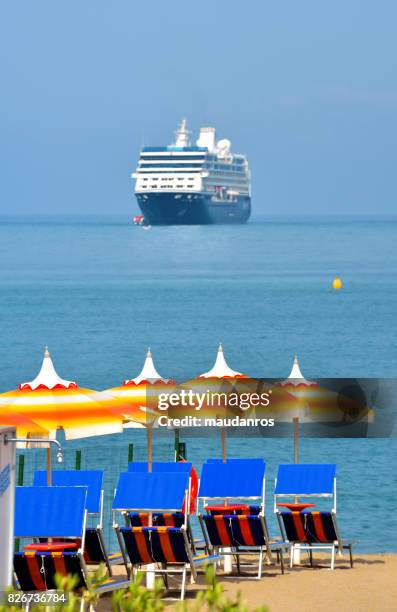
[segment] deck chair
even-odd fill
[[[155,514],[181,513],[183,502],[188,493],[189,479],[188,473],[178,472],[129,472],[120,474],[113,505],[114,527],[126,565],[127,572],[135,576],[138,571],[154,572],[164,577],[165,587],[169,587],[168,579],[177,575],[181,576],[181,599],[184,599],[187,575],[194,581],[197,577],[197,569],[201,564],[215,563],[218,559],[217,555],[196,555],[187,536],[187,511],[185,511],[185,521],[181,527],[156,526],[120,526],[116,520],[117,514],[143,513],[150,518]]]
[[[59,551],[43,550],[26,550],[14,553],[14,571],[19,588],[24,591],[44,591],[56,589],[55,574],[67,575],[72,574],[78,577],[77,591],[87,587],[87,569],[83,554],[87,511],[86,507],[87,487],[67,486],[42,487],[35,486],[31,487],[16,487],[14,530],[15,537],[23,539],[37,540],[41,538],[51,539],[52,543],[36,545],[46,549],[60,542],[65,543],[65,539],[73,541],[76,549]],[[129,587],[129,580],[118,580],[110,579],[97,588],[98,594]],[[81,543],[79,548],[77,542]]]
[[[263,459],[259,458],[227,458],[225,462],[222,458],[209,458],[205,463],[227,463],[235,466],[240,465],[242,469],[248,470],[250,465],[263,465],[264,463]],[[261,504],[255,505],[250,504],[245,508],[236,508],[233,510],[233,514],[244,514],[257,515],[261,512],[262,508]],[[215,513],[212,509],[210,512],[213,514]],[[264,504],[264,499],[260,501]],[[217,512],[221,512],[220,508]]]
[[[346,542],[342,540],[336,518],[336,464],[292,464],[292,465],[279,465],[274,496],[274,508],[283,538],[291,543],[290,556],[290,567],[293,567],[294,553],[296,549],[308,551],[311,567],[313,563],[313,552],[320,551],[331,551],[331,569],[334,569],[336,549],[340,554],[345,550],[349,550],[350,566],[353,567],[352,542]],[[309,502],[316,498],[332,499],[332,511],[314,511],[307,508],[300,509],[294,505],[298,498],[303,498]],[[277,504],[286,498],[292,498],[290,509],[286,511],[281,511]]]
[[[103,504],[104,500],[103,481],[103,471],[95,470],[58,470],[53,472],[52,477],[52,482],[53,486],[87,486],[87,520],[98,522],[92,526],[86,526],[84,546],[84,560],[87,565],[97,565],[102,562],[106,564],[109,574],[112,575],[112,565],[123,563],[123,559],[120,553],[107,553],[103,532]],[[47,471],[36,470],[34,474],[33,484],[36,486],[47,486]]]
[[[194,552],[204,544],[204,540],[194,539],[189,514],[185,517],[184,511],[176,513],[152,513],[152,526],[182,527],[186,520],[186,529],[189,540],[193,546]],[[182,462],[152,462],[152,472],[162,473],[167,472],[186,473],[190,475],[193,466],[191,462],[184,461]],[[149,526],[148,517],[148,513],[129,513],[129,520],[132,527],[140,527]],[[129,462],[128,467],[128,472],[148,472],[148,462]],[[189,491],[191,491],[191,484],[189,480]]]
[[[265,500],[265,465],[264,460],[239,460],[223,462],[219,461],[211,461],[203,465],[198,497],[199,503],[203,502],[206,514],[199,513],[199,519],[207,545],[208,551],[235,557],[238,574],[242,568],[240,558],[254,555],[258,557],[257,579],[261,578],[264,558],[270,563],[272,559],[272,553],[276,553],[277,562],[280,563],[280,570],[284,572],[283,554],[288,547],[284,541],[270,539],[264,512]],[[222,500],[223,504],[216,506],[207,506],[208,501]],[[248,506],[235,504],[241,500],[251,502]],[[256,502],[252,515],[250,509],[252,502]]]

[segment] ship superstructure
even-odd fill
[[[175,133],[175,142],[171,145],[163,147],[142,147],[136,172],[132,176],[136,179],[135,193],[146,222],[152,225],[231,223],[243,223],[249,218],[251,197],[250,192],[250,174],[247,160],[244,155],[231,153],[231,142],[226,139],[216,141],[215,129],[211,127],[201,128],[199,137],[195,146],[191,146],[189,129],[184,119]]]

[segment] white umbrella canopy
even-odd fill
[[[219,343],[218,349],[215,362],[212,368],[208,371],[202,374],[197,378],[202,379],[202,378],[206,379],[215,378],[215,379],[226,378],[248,378],[245,374],[234,370],[230,368],[226,361],[223,347],[221,343]]]
[[[315,388],[318,386],[316,382],[312,382],[305,379],[301,371],[297,355],[295,355],[291,371],[288,378],[278,383],[280,386],[289,387],[295,387],[298,391],[299,387],[308,388]]]

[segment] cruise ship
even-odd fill
[[[190,143],[190,134],[185,118],[175,133],[175,142],[168,146],[142,148],[137,169],[132,175],[135,180],[135,192],[142,215],[133,219],[138,223],[154,225],[230,224],[247,222],[251,211],[250,173],[246,155],[231,153],[231,142],[226,139],[216,140],[215,128],[203,127],[194,146]]]

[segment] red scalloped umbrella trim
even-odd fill
[[[282,383],[284,384],[279,383],[278,386],[283,387],[297,388],[302,387],[300,388],[312,387],[316,387],[319,385],[316,383],[300,383],[296,384],[290,383]]]
[[[230,376],[224,375],[226,376],[201,376],[197,377],[197,379],[204,380],[214,379],[218,380],[225,379],[231,379],[244,378],[244,379],[249,378],[251,378],[243,374],[238,374],[236,375]]]
[[[54,390],[77,389],[78,387],[77,383],[71,381],[69,385],[64,385],[58,384],[53,387],[48,387],[47,385],[41,384],[37,387],[34,390],[28,383],[21,385],[19,385],[18,390],[21,391],[26,391],[33,392],[43,390]]]
[[[127,380],[123,381],[123,386],[133,386],[138,387],[146,385],[175,385],[175,381],[171,380],[171,379],[166,382],[160,379],[161,380],[152,381],[144,379],[138,383],[136,383],[132,380]]]

